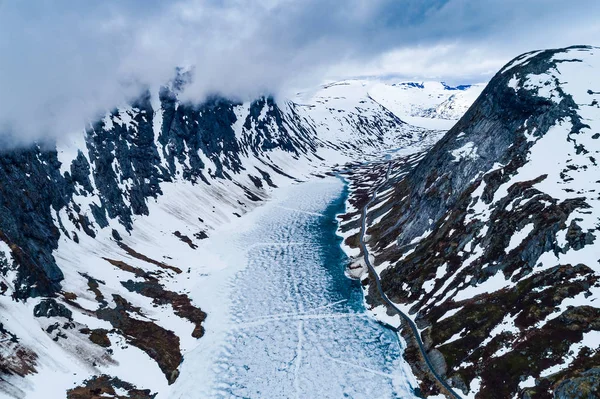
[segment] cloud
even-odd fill
[[[428,77],[459,81],[472,80],[483,81],[512,57],[530,49],[588,43],[600,34],[600,3],[594,0],[573,0],[566,6],[563,0],[478,0],[301,0],[182,0],[175,2],[152,0],[92,1],[37,0],[26,2],[0,2],[0,136],[3,142],[50,140],[80,129],[100,114],[125,102],[147,87],[157,87],[172,78],[176,66],[193,67],[194,78],[184,94],[186,99],[199,102],[209,94],[218,94],[245,100],[267,93],[284,94],[295,88],[317,84],[326,79],[372,74],[394,74],[409,77]]]

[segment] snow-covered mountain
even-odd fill
[[[460,119],[484,88],[486,84],[481,84],[450,86],[442,82],[429,81],[415,82],[402,81],[398,82],[389,78],[383,79],[354,79],[336,82],[321,87],[314,91],[299,93],[294,100],[302,104],[304,99],[312,97],[314,101],[324,105],[329,103],[343,109],[353,109],[356,103],[362,101],[362,97],[367,96],[393,113],[403,121],[418,127],[436,130],[448,130]]]
[[[407,124],[369,95],[370,86],[354,81],[331,84],[289,100],[262,98],[250,103],[236,103],[217,97],[197,106],[178,101],[179,79],[157,92],[148,92],[130,104],[119,106],[77,134],[67,135],[53,148],[39,146],[0,153],[0,305],[2,309],[0,329],[0,395],[12,397],[83,397],[92,391],[102,395],[145,397],[155,393],[166,396],[170,385],[178,381],[182,362],[189,351],[197,350],[199,338],[209,343],[213,338],[204,335],[206,317],[218,319],[220,308],[212,287],[227,273],[210,251],[211,236],[219,226],[240,224],[244,215],[269,198],[279,188],[329,172],[333,166],[352,160],[373,158],[390,149],[436,140],[440,134]]]
[[[578,46],[565,49],[537,51],[520,55],[498,72],[464,116],[431,150],[361,167],[350,174],[352,194],[342,230],[350,252],[357,256],[351,272],[362,279],[369,305],[382,321],[398,326],[402,320],[393,307],[405,313],[414,324],[424,351],[420,350],[410,328],[403,329],[409,345],[406,355],[421,380],[424,394],[450,393],[432,376],[431,367],[459,396],[483,398],[577,398],[598,397],[600,333],[600,251],[597,242],[600,228],[600,167],[597,160],[600,153],[600,48]],[[374,269],[367,270],[360,243],[364,241]],[[361,211],[367,206],[366,233],[361,237]],[[382,280],[379,291],[375,274]]]
[[[484,84],[450,86],[444,83],[432,81],[422,82],[401,82],[397,83],[379,82],[374,83],[369,91],[370,96],[405,121],[414,125],[448,130],[462,117],[484,88]]]

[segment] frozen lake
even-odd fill
[[[349,279],[343,274],[347,258],[339,246],[341,240],[336,234],[335,215],[344,210],[345,192],[343,183],[334,177],[293,186],[282,198],[268,204],[252,227],[232,236],[231,251],[245,251],[245,266],[232,279],[230,289],[230,327],[224,338],[223,350],[217,356],[212,394],[219,398],[411,398],[415,382],[406,363],[401,357],[402,349],[395,333],[372,320],[365,312],[362,293],[358,282]]]

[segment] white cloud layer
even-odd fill
[[[193,67],[194,77],[184,94],[188,100],[200,102],[208,95],[215,94],[241,99],[249,99],[265,93],[280,94],[296,88],[320,83],[324,80],[363,75],[395,75],[411,78],[433,78],[457,82],[484,81],[514,56],[531,49],[593,43],[600,35],[600,2],[593,0],[530,0],[526,2],[514,0],[239,0],[181,0],[174,2],[155,0],[94,1],[40,0],[20,2],[6,0],[0,3],[0,138],[4,145],[54,138],[79,129],[105,111],[125,102],[147,87],[156,87],[172,79],[176,66]]]

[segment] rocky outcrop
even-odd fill
[[[84,385],[71,389],[67,393],[67,399],[90,399],[111,398],[118,399],[150,399],[156,397],[156,393],[151,393],[150,390],[138,389],[133,385],[118,378],[105,375],[101,375],[85,381]]]
[[[569,379],[560,383],[555,392],[555,399],[576,399],[591,398],[600,396],[600,368],[594,368],[582,373],[580,377]]]
[[[51,298],[40,301],[34,308],[34,317],[63,317],[69,320],[73,319],[72,318],[72,312],[64,305]]]

